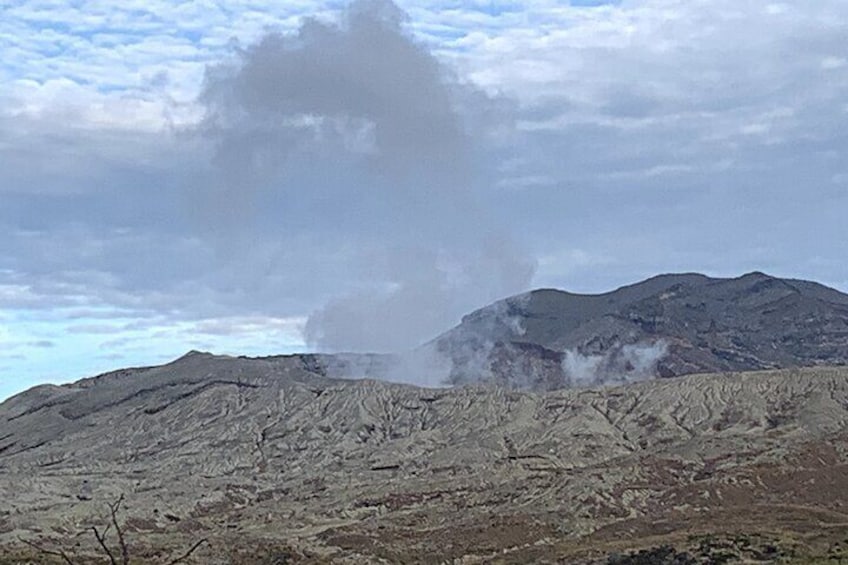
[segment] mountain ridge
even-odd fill
[[[697,562],[709,563],[728,555],[744,562],[811,554],[839,560],[848,513],[848,367],[817,366],[845,363],[848,328],[848,296],[821,285],[751,273],[734,279],[715,279],[695,274],[659,276],[600,295],[582,295],[544,289],[509,298],[469,314],[459,325],[408,357],[370,354],[295,354],[249,358],[192,351],[164,365],[121,369],[63,385],[40,385],[0,403],[0,558],[16,555],[21,563],[44,561],[24,540],[94,561],[101,550],[87,531],[104,524],[103,507],[116,500],[126,501],[124,528],[133,549],[153,562],[203,539],[211,540],[192,557],[211,565],[286,562],[320,563],[609,563],[615,553],[645,548],[650,554],[699,555]],[[386,381],[388,377],[413,380],[434,355],[450,386],[428,388]],[[766,365],[770,370],[751,372],[727,368]],[[718,364],[720,372],[686,373]]]
[[[848,363],[848,295],[818,283],[796,279],[781,279],[757,271],[734,278],[712,278],[696,273],[660,275],[601,294],[578,294],[552,289],[539,289],[504,299],[466,315],[458,325],[427,344],[453,360],[452,383],[468,382],[467,373],[484,373],[483,377],[510,386],[509,374],[487,360],[508,357],[534,369],[533,382],[544,388],[570,386],[574,379],[561,364],[567,353],[589,359],[620,356],[624,347],[661,347],[665,349],[650,376],[669,377],[701,372],[754,370],[823,365],[843,365]],[[544,363],[541,358],[560,355],[560,364]],[[616,368],[624,375],[629,370],[623,365]],[[536,356],[532,349],[518,344],[537,346]],[[480,356],[487,358],[480,372]]]
[[[171,552],[203,536],[213,541],[196,554],[201,563],[262,563],[257,551],[288,551],[292,562],[330,563],[440,562],[463,558],[468,562],[591,562],[614,550],[662,542],[686,545],[691,536],[728,531],[758,537],[788,553],[798,543],[815,544],[799,525],[815,519],[825,529],[848,519],[848,368],[813,368],[744,373],[690,375],[613,387],[534,392],[485,385],[436,389],[372,380],[333,379],[314,372],[297,355],[258,359],[196,354],[163,365],[112,376],[81,387],[46,388],[0,403],[0,554],[20,547],[19,537],[93,556],[99,551],[92,538],[75,534],[100,523],[104,504],[125,495],[127,534],[137,550]]]

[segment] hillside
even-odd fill
[[[585,562],[614,552],[669,543],[704,556],[720,550],[744,557],[834,552],[848,525],[848,369],[826,368],[694,376],[650,381],[621,387],[536,393],[485,387],[426,389],[377,381],[335,380],[322,376],[318,357],[294,356],[251,359],[192,353],[165,366],[124,370],[69,385],[36,387],[0,405],[0,556],[30,554],[18,537],[85,556],[99,554],[89,526],[105,524],[106,504],[124,494],[127,508],[121,515],[131,551],[159,564],[202,537],[211,540],[194,555],[199,563],[327,562],[340,563],[438,563],[456,558],[465,563]]]
[[[814,282],[776,278],[758,272],[731,279],[710,278],[699,274],[663,275],[604,294],[584,295],[545,289],[509,298],[465,316],[460,325],[427,344],[451,359],[453,368],[450,380],[455,383],[473,382],[482,379],[520,388],[552,389],[578,385],[635,381],[654,376],[670,377],[703,372],[738,371],[848,364],[848,295]]]

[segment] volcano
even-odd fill
[[[453,385],[487,380],[511,387],[549,390],[577,385],[621,383],[653,377],[673,377],[696,373],[839,365],[848,364],[848,295],[814,282],[773,277],[758,271],[735,278],[712,278],[699,274],[667,274],[603,294],[587,295],[544,288],[503,300],[466,315],[459,325],[427,344],[451,360],[452,368],[449,380]]]

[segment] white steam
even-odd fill
[[[620,345],[613,346],[601,354],[585,355],[576,350],[567,350],[563,352],[562,369],[569,388],[573,388],[624,384],[657,378],[657,365],[668,354],[669,346],[665,339],[652,342]]]
[[[497,302],[470,316],[478,315],[474,323],[459,325],[444,335],[416,348],[383,355],[349,354],[334,354],[323,368],[327,375],[336,378],[369,378],[401,382],[430,387],[439,387],[484,382],[500,382],[514,388],[530,389],[535,388],[532,377],[527,371],[517,370],[509,383],[505,383],[498,372],[498,366],[502,370],[520,355],[509,342],[525,334],[521,310],[529,298],[529,293]]]

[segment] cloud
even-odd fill
[[[841,179],[847,80],[837,64],[848,16],[844,3],[828,0],[814,7],[755,2],[741,6],[728,0],[703,5],[647,0],[591,9],[545,2],[528,5],[478,3],[460,7],[443,2],[403,3],[409,17],[377,19],[383,35],[408,44],[420,69],[432,69],[446,95],[411,104],[410,121],[429,108],[443,109],[439,140],[467,157],[461,167],[441,167],[437,143],[430,159],[442,176],[464,170],[477,186],[453,193],[424,170],[426,181],[397,183],[392,180],[422,148],[405,139],[377,150],[377,121],[386,140],[404,123],[368,107],[362,96],[341,110],[331,93],[313,100],[289,90],[295,114],[321,114],[321,120],[294,122],[270,135],[276,145],[298,140],[286,163],[274,163],[275,149],[251,137],[278,107],[239,101],[259,94],[235,89],[220,118],[230,145],[238,147],[238,131],[248,136],[243,164],[261,179],[250,196],[218,185],[208,202],[199,197],[222,176],[207,169],[208,148],[170,128],[167,112],[179,112],[184,125],[207,109],[195,102],[207,64],[213,64],[232,87],[237,74],[273,62],[275,50],[298,40],[304,16],[330,41],[311,39],[299,56],[314,54],[321,45],[353,41],[354,22],[328,5],[291,4],[259,13],[240,2],[195,7],[151,2],[140,15],[128,6],[66,5],[45,12],[26,2],[12,3],[0,27],[21,46],[5,44],[0,113],[0,229],[4,235],[3,262],[19,292],[40,292],[39,304],[116,302],[137,310],[178,311],[182,317],[213,314],[209,309],[259,313],[264,303],[284,315],[303,315],[338,294],[394,284],[383,272],[378,283],[366,271],[369,263],[390,263],[382,241],[400,238],[398,250],[414,249],[413,237],[463,240],[462,223],[482,222],[494,231],[519,234],[532,255],[563,257],[562,242],[618,264],[604,275],[578,265],[546,263],[537,275],[541,284],[601,289],[661,270],[680,268],[730,273],[755,267],[833,281],[844,280],[844,273],[807,264],[815,237],[793,237],[756,265],[747,264],[770,220],[820,226],[827,242],[839,237],[838,219],[833,214],[847,197],[831,179]],[[739,254],[715,253],[710,234],[717,221]],[[646,225],[652,226],[643,250],[619,244]],[[506,143],[494,149],[494,127],[517,115],[519,130],[504,127]],[[420,197],[410,208],[403,195],[441,190],[438,198]],[[309,281],[302,280],[289,265],[308,265]],[[105,56],[96,46],[121,48],[121,57]],[[498,172],[497,164],[520,161],[515,170]],[[57,41],[72,48],[60,55],[50,53]],[[131,108],[159,108],[136,119]],[[232,127],[243,105],[249,118]],[[223,255],[221,242],[241,240]],[[445,217],[435,230],[424,218]],[[99,273],[81,282],[79,270]],[[170,25],[179,30],[172,39],[164,32]]]
[[[301,333],[306,318],[275,318],[255,316],[253,317],[233,317],[202,320],[196,323],[194,327],[197,333],[218,336],[238,336],[253,333],[271,333],[288,334],[288,341],[297,340]]]
[[[88,324],[80,324],[67,327],[67,332],[82,334],[114,334],[121,329],[120,327],[112,324],[105,324],[92,323]]]
[[[123,354],[119,353],[110,353],[103,355],[99,355],[98,358],[111,362],[114,361],[122,361],[127,357]]]
[[[41,4],[17,0],[3,7],[0,41],[0,315],[50,318],[54,328],[113,319],[121,328],[139,318],[161,330],[206,320],[312,318],[313,342],[332,349],[411,343],[487,300],[524,289],[533,267],[527,257],[541,257],[533,284],[598,292],[664,271],[698,271],[727,276],[758,269],[843,286],[848,277],[843,257],[848,79],[844,41],[848,26],[848,5],[839,0],[804,3],[638,0],[592,7],[552,2],[403,2],[398,9],[386,4],[282,3],[260,8],[248,0],[179,4],[173,2]],[[413,320],[405,330],[379,335],[381,317]],[[308,66],[295,80],[273,81],[297,60]],[[366,65],[370,53],[390,44],[397,55]],[[415,316],[397,304],[419,301],[431,310]],[[37,341],[47,335],[26,331],[16,341]],[[57,365],[58,348],[38,352]],[[263,80],[279,85],[277,97]]]

